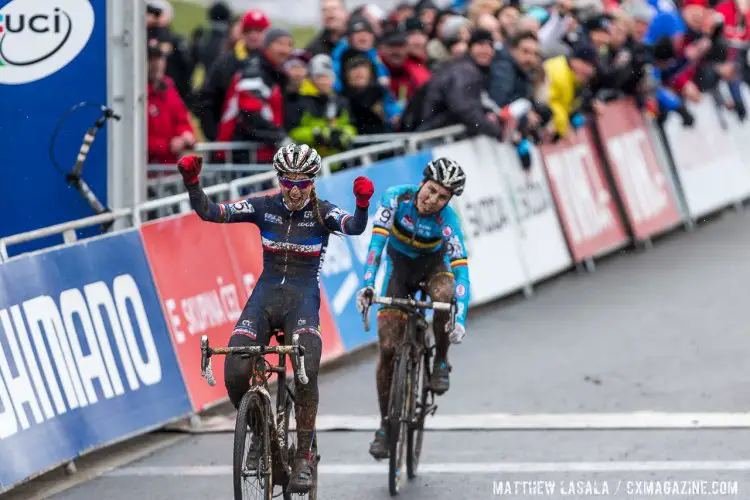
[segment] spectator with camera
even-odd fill
[[[472,33],[468,46],[468,52],[448,63],[437,72],[427,86],[422,109],[421,124],[417,127],[418,131],[435,129],[456,124],[463,124],[471,135],[481,134],[500,139],[502,131],[498,116],[490,111],[486,106],[488,83],[490,68],[495,52],[492,33],[484,30],[476,30]]]
[[[263,52],[254,52],[238,75],[236,85],[238,114],[232,140],[240,142],[245,141],[258,142],[264,144],[257,152],[257,162],[267,162],[271,160],[279,145],[285,140],[287,135],[284,126],[284,100],[289,78],[283,68],[292,51],[293,37],[288,31],[278,28],[270,28],[265,35]],[[234,163],[249,163],[249,155],[243,151],[235,151],[234,156]]]
[[[232,112],[236,107],[232,100],[237,93],[233,86],[236,82],[236,76],[246,64],[249,58],[257,56],[262,50],[262,43],[265,32],[270,26],[270,22],[266,15],[261,11],[254,9],[247,12],[241,20],[242,37],[230,51],[225,52],[212,66],[195,102],[194,112],[199,119],[204,134],[209,141],[229,141],[232,137],[236,120],[236,112]]]

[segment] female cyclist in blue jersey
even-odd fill
[[[425,281],[431,300],[449,303],[455,295],[457,301],[456,325],[448,325],[449,313],[435,311],[433,325],[436,347],[435,362],[430,384],[434,393],[441,394],[448,390],[450,368],[447,357],[449,343],[460,343],[465,335],[465,320],[468,307],[470,286],[467,257],[458,216],[448,204],[453,195],[458,196],[463,192],[466,176],[459,164],[449,158],[439,158],[429,163],[424,170],[424,178],[420,186],[408,185],[396,186],[386,191],[374,219],[373,235],[369,247],[364,279],[365,287],[358,293],[357,304],[362,312],[374,294],[374,285],[382,251],[386,249],[386,296],[405,298],[414,293],[420,282]],[[381,425],[370,448],[371,455],[378,459],[388,457],[387,428],[383,422],[387,414],[392,372],[393,358],[405,331],[407,316],[398,309],[383,306],[378,313],[379,358],[377,364],[376,381],[381,417]]]
[[[263,251],[263,271],[232,333],[228,346],[269,345],[271,329],[278,328],[290,335],[299,334],[299,344],[304,346],[308,385],[297,384],[297,398],[295,405],[297,436],[297,448],[289,487],[294,492],[305,493],[312,485],[312,466],[310,453],[318,405],[318,389],[317,378],[322,348],[319,317],[320,301],[319,276],[330,233],[359,235],[366,229],[369,201],[374,191],[373,183],[365,177],[355,178],[353,190],[356,200],[356,209],[353,216],[330,203],[317,198],[314,187],[314,177],[321,169],[321,160],[316,150],[306,145],[290,144],[279,149],[272,161],[280,183],[280,194],[251,198],[235,203],[216,204],[211,202],[201,188],[198,181],[203,159],[196,156],[185,156],[179,162],[178,167],[188,191],[192,207],[203,220],[221,223],[244,222],[254,223],[260,229]],[[236,408],[249,387],[251,372],[251,361],[238,356],[227,356],[225,360],[225,385],[231,401]]]

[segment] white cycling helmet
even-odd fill
[[[424,170],[423,175],[426,180],[432,180],[447,188],[452,191],[455,196],[461,196],[465,186],[466,176],[460,165],[452,159],[443,157],[429,162]]]
[[[279,175],[300,174],[304,174],[313,177],[321,170],[321,157],[315,149],[306,144],[298,145],[293,143],[282,147],[278,150],[273,159],[273,166]]]

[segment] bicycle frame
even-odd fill
[[[253,372],[250,390],[254,390],[262,392],[267,401],[272,405],[268,388],[268,374],[277,373],[276,411],[272,427],[276,434],[276,442],[279,452],[287,449],[286,418],[287,396],[295,403],[295,396],[287,385],[286,376],[286,356],[297,356],[299,360],[296,375],[302,384],[307,384],[309,380],[305,372],[304,357],[304,347],[298,344],[299,335],[295,333],[292,337],[292,346],[284,345],[284,335],[276,335],[280,346],[247,346],[212,348],[209,347],[207,335],[201,336],[201,374],[211,386],[216,384],[212,371],[211,356],[218,354],[235,354],[251,356],[256,366]],[[278,364],[274,365],[268,363],[264,356],[268,354],[278,354]],[[269,364],[260,370],[256,369],[259,364]],[[284,459],[284,467],[289,469],[288,460]]]

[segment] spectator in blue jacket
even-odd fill
[[[333,67],[336,77],[334,88],[336,92],[340,92],[344,89],[343,78],[343,69],[349,60],[357,56],[364,56],[369,62],[378,83],[387,88],[390,83],[388,70],[379,58],[377,51],[375,36],[372,26],[363,16],[352,16],[349,22],[348,35],[337,44],[332,53]]]
[[[390,132],[397,128],[404,108],[397,102],[388,88],[381,85],[375,80],[371,63],[365,55],[358,55],[347,60],[344,70],[344,89],[342,93],[349,101],[355,125],[359,134],[364,135],[386,133]]]

